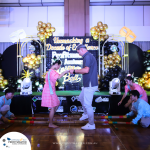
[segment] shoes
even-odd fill
[[[84,126],[80,128],[84,130],[92,130],[96,129],[95,126],[95,124],[92,125],[88,123]]]
[[[86,114],[82,114],[82,116],[79,120],[81,121],[87,119],[88,117],[88,115]]]

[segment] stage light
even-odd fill
[[[109,82],[109,94],[114,95],[120,95],[121,94],[120,89],[120,82],[119,78],[114,78],[113,80]]]

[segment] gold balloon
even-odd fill
[[[111,68],[113,68],[113,65],[108,66]]]
[[[36,64],[35,67],[36,69],[39,68],[39,64]]]
[[[104,61],[104,65],[107,65],[109,63],[106,61]]]
[[[31,69],[32,69],[32,65],[30,64],[28,64],[28,68]]]
[[[47,27],[51,27],[51,23],[48,22],[46,25]]]
[[[38,25],[41,25],[41,27],[43,23],[44,22],[40,21],[39,20]]]
[[[23,65],[27,67],[28,65],[28,63],[26,63]]]
[[[101,30],[104,30],[103,26],[99,26],[100,31]]]
[[[46,27],[46,23],[43,23],[42,26],[44,29]]]
[[[101,31],[100,32],[101,35],[106,35],[106,31],[103,30]],[[105,39],[105,38],[104,37],[104,39]]]
[[[3,85],[2,84],[1,89],[4,89],[6,87]]]
[[[103,26],[105,30],[108,29],[108,25],[107,24],[103,24]]]
[[[3,80],[5,78],[2,76],[0,76],[0,80]]]
[[[27,62],[27,58],[25,56],[22,60],[23,63]]]
[[[100,41],[104,41],[104,37],[102,36],[100,36]]]
[[[100,32],[100,30],[97,26],[95,27],[97,32]]]
[[[147,74],[150,78],[150,72],[149,72]]]
[[[112,53],[114,54],[112,55],[118,55],[118,52],[116,51]]]
[[[121,61],[121,57],[118,55],[114,56],[117,57],[115,58],[119,60],[119,63]]]
[[[47,27],[45,28],[46,32],[50,32],[50,27]]]
[[[2,73],[2,69],[0,69],[0,73]]]
[[[106,34],[105,36],[104,34],[104,38],[106,41],[109,37],[110,36]]]
[[[103,24],[100,20],[97,24],[98,28],[100,26],[103,26]]]
[[[27,57],[30,57],[30,54],[27,54]]]
[[[104,60],[107,60],[107,55],[104,55]]]
[[[45,35],[45,38],[49,38],[49,35]]]
[[[108,60],[108,64],[111,65],[113,64],[113,60]]]
[[[38,32],[40,29],[40,27],[38,25],[37,28]]]
[[[99,35],[99,32],[96,31],[95,34],[98,35]]]
[[[94,40],[96,40],[100,37],[96,34],[94,34],[93,37]]]
[[[39,30],[40,32],[44,32],[46,30],[44,28],[40,28]]]
[[[55,32],[55,28],[54,27],[50,27],[50,31],[53,32]]]
[[[90,30],[91,33],[95,33],[96,32],[96,28],[94,27],[93,26]]]
[[[6,79],[4,80],[3,81],[3,85],[8,85],[8,80]]]
[[[2,84],[3,80],[0,80],[0,84]]]
[[[40,36],[40,40],[44,40],[45,36],[46,35],[42,34]]]
[[[147,52],[150,52],[150,50],[147,50]]]
[[[109,65],[105,65],[105,68],[108,69],[109,67]]]
[[[32,53],[31,56],[32,59],[35,59],[36,56],[35,53]]]
[[[29,64],[33,65],[34,64],[34,60],[32,58],[29,62]]]
[[[39,65],[40,63],[40,61],[38,60],[34,63]]]
[[[37,60],[41,60],[41,55],[37,55]]]
[[[116,59],[114,55],[113,54],[112,59],[114,61]]]
[[[108,57],[108,59],[112,59],[113,55],[111,54],[109,54]]]
[[[100,75],[98,75],[98,80],[100,80]]]
[[[147,74],[143,74],[143,78],[146,79],[148,79],[148,75]]]
[[[2,73],[0,73],[0,76],[2,76]]]
[[[141,86],[144,84],[141,83],[137,83]]]
[[[121,64],[117,65],[121,68],[122,68],[122,65]]]
[[[47,34],[48,36],[52,36],[53,35],[52,32],[48,32]]]
[[[117,64],[113,63],[113,67],[117,66],[115,65]]]
[[[116,59],[114,62],[117,64],[119,64],[119,60]]]

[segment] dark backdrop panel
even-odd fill
[[[129,72],[131,75],[134,71],[134,76],[137,77],[142,77],[143,72],[144,74],[143,59],[143,51],[137,46],[131,43],[129,43]]]
[[[5,77],[6,79],[10,76],[16,77],[17,75],[17,44],[13,44],[15,45],[12,45],[6,49],[3,53],[3,61],[1,63],[3,64],[1,64],[3,72],[4,79]]]

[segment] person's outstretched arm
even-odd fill
[[[69,72],[69,70],[65,70],[65,71],[61,73],[58,77],[58,79],[59,79]]]
[[[122,102],[127,95],[127,93],[125,92],[121,100],[118,104],[118,106],[121,105]]]

